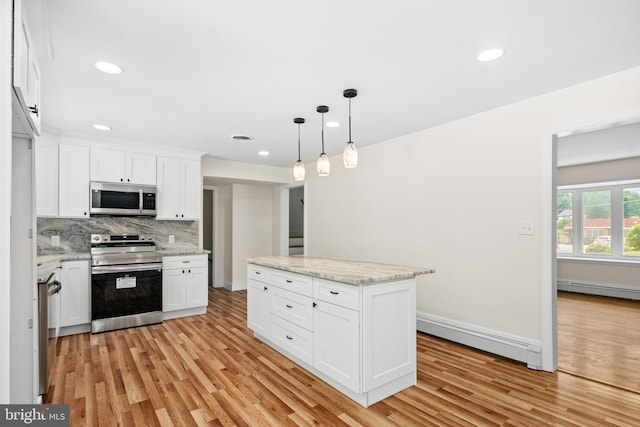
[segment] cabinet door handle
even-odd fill
[[[338,295],[339,293],[339,292],[331,290],[330,293],[334,295]]]
[[[256,275],[260,275],[262,273],[258,271],[255,272]]]
[[[183,275],[185,272],[185,270],[182,270]]]
[[[317,303],[315,302],[314,303],[313,301],[312,306],[314,309],[317,305]]]
[[[191,273],[191,270],[189,268],[188,273]]]
[[[286,307],[290,309],[294,307],[293,306],[288,304],[286,304]]]
[[[264,289],[265,291],[269,289],[268,288],[267,286],[264,286]]]
[[[33,107],[28,107],[28,109],[29,111],[37,116],[39,115],[39,111],[36,103]]]
[[[288,279],[287,278],[286,283],[293,283],[293,281]]]
[[[286,335],[286,338],[289,340],[293,340],[293,337],[292,337],[288,335]]]

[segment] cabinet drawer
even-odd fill
[[[312,298],[276,287],[271,287],[271,313],[278,315],[282,318],[308,330],[313,330],[313,305]]]
[[[311,297],[313,293],[313,282],[311,277],[293,273],[285,272],[278,270],[273,270],[271,276],[271,283],[275,286],[295,292],[304,295]]]
[[[313,363],[313,333],[281,318],[275,314],[271,314],[271,320],[270,324],[271,334],[271,341],[276,345],[302,361],[310,365]]]
[[[182,256],[171,256],[163,257],[163,269],[177,269],[188,268],[207,267],[207,255],[186,255]]]
[[[249,263],[247,273],[247,279],[251,279],[268,284],[270,279],[270,272],[271,270],[265,267],[258,266],[250,264]]]
[[[347,308],[354,310],[360,310],[360,286],[353,286],[336,282],[316,278],[313,280],[314,286],[314,298],[319,300],[328,302]]]

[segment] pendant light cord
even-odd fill
[[[353,142],[352,141],[351,136],[351,98],[349,98],[349,143]]]
[[[301,161],[300,157],[300,123],[298,123],[298,161]]]
[[[320,154],[325,154],[324,143],[324,113],[321,114],[322,118],[322,127],[321,131],[322,137],[322,153]]]

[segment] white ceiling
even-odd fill
[[[315,107],[324,104],[331,107],[324,120],[338,120],[343,126],[325,131],[326,152],[331,156],[340,153],[347,139],[347,100],[341,95],[345,88],[356,88],[360,93],[352,101],[353,139],[360,147],[400,136],[485,110],[640,65],[640,2],[636,0],[445,0],[327,0],[320,2],[293,0],[174,0],[25,0],[41,69],[43,126],[50,131],[75,136],[84,135],[195,149],[214,157],[290,168],[297,158],[297,128],[292,118],[303,117],[308,121],[302,127],[302,161],[314,162],[320,152],[320,116]],[[481,50],[494,47],[504,47],[507,55],[491,63],[479,63],[474,59]],[[92,66],[98,60],[118,63],[126,72],[117,76],[102,74]],[[230,139],[233,134],[246,134],[256,139],[241,144]],[[91,127],[98,122],[114,128],[107,135]],[[272,152],[268,158],[258,156],[259,149]]]

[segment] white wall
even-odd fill
[[[256,181],[279,183],[287,183],[291,181],[291,170],[288,168],[282,168],[237,162],[207,157],[202,157],[202,175],[205,179],[205,184],[209,184],[208,178],[212,178],[232,180]],[[215,185],[215,182],[211,182],[210,185]]]
[[[330,177],[320,177],[310,174],[306,182],[307,238],[307,255],[390,262],[436,268],[436,274],[418,278],[417,311],[536,342],[543,340],[542,300],[549,297],[551,290],[550,248],[551,222],[551,134],[558,131],[640,111],[640,67],[627,71],[506,106],[416,133],[360,149],[360,163],[357,169],[348,170],[341,167],[339,157],[332,157],[333,168]],[[536,235],[519,235],[519,221],[533,221]]]
[[[232,230],[232,189],[231,185],[217,187],[218,197],[214,200],[216,201],[214,220],[215,233],[214,250],[215,262],[216,268],[214,282],[214,286],[222,286],[231,287],[232,279],[232,249],[233,245]]]
[[[244,261],[247,257],[268,256],[272,254],[273,220],[272,214],[273,190],[271,186],[259,185],[233,184],[232,189],[233,208],[232,215],[232,227],[233,245],[232,249],[233,267],[232,290],[246,289],[246,262]]]
[[[10,403],[10,299],[11,268],[10,240],[8,237],[10,233],[12,154],[12,112],[11,61],[12,0],[0,0],[0,237],[0,290],[0,344],[0,397],[0,404]]]

